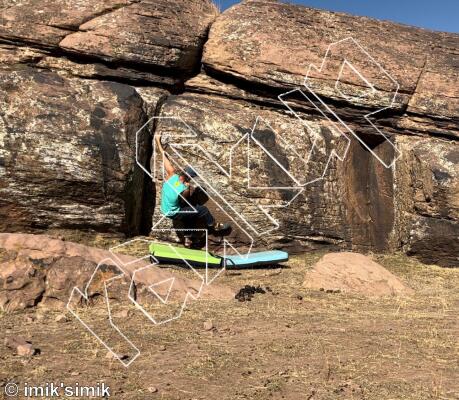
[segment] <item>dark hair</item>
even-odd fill
[[[191,178],[185,171],[181,171],[179,174],[179,176],[183,177],[186,182],[188,182],[192,179]]]
[[[182,170],[181,169],[180,176],[183,176],[188,183],[191,179],[196,177],[197,175],[196,171],[190,166],[189,166]]]

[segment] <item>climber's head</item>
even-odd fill
[[[197,175],[197,174],[193,168],[189,166],[184,169],[186,170],[182,170],[179,175],[181,180],[185,182],[190,182],[191,179],[196,177]]]

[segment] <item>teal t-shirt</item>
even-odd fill
[[[180,211],[180,207],[179,196],[187,187],[184,183],[180,181],[179,175],[173,174],[167,181],[163,183],[162,187],[161,196],[161,203],[160,207],[161,211],[165,216],[172,217]]]

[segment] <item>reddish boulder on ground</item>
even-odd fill
[[[303,286],[310,289],[337,291],[348,293],[352,293],[378,297],[386,295],[391,295],[412,294],[413,290],[405,285],[402,281],[386,269],[368,257],[361,254],[348,252],[343,252],[339,253],[330,253],[321,258],[306,274]]]
[[[0,309],[8,312],[38,306],[42,306],[59,309],[64,308],[69,300],[73,288],[78,287],[83,293],[90,280],[85,303],[90,305],[93,300],[104,294],[106,284],[108,298],[120,304],[132,304],[128,297],[132,278],[135,272],[132,294],[134,298],[138,288],[140,300],[150,303],[155,303],[161,299],[170,301],[174,304],[183,302],[189,293],[195,296],[200,293],[202,298],[216,300],[234,300],[234,291],[228,287],[216,284],[205,286],[200,278],[188,279],[150,264],[148,258],[139,260],[139,257],[112,253],[108,251],[51,238],[43,235],[15,234],[0,233]],[[76,296],[77,303],[83,301],[80,296]],[[154,293],[148,289],[154,286]]]

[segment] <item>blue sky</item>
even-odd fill
[[[322,9],[345,12],[356,15],[360,15],[398,22],[430,29],[453,32],[459,33],[459,0],[292,0],[288,2]],[[240,1],[237,0],[214,0],[223,10]]]

